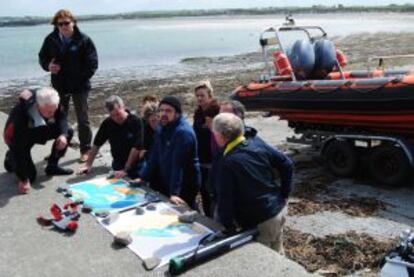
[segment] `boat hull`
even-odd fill
[[[233,99],[241,101],[248,110],[270,111],[281,118],[289,121],[290,125],[294,127],[301,126],[306,129],[310,127],[322,129],[331,128],[338,128],[353,129],[361,131],[371,131],[384,134],[394,134],[414,137],[414,76],[405,76],[400,78],[392,77],[363,80],[351,80],[292,82],[281,82],[260,84],[254,83],[244,87],[239,87],[232,95]]]

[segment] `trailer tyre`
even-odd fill
[[[356,171],[358,164],[358,159],[357,152],[354,146],[348,142],[344,141],[335,140],[328,144],[324,152],[325,161],[328,168],[333,174],[343,177],[349,177],[353,175]]]
[[[385,185],[401,185],[408,177],[410,171],[410,167],[409,162],[406,156],[402,150],[398,147],[389,145],[382,145],[373,149],[371,154],[369,158],[369,164],[368,164],[370,173],[373,179],[378,182]]]

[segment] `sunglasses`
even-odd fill
[[[58,21],[57,26],[62,27],[63,26],[67,26],[71,24],[71,21],[65,21],[63,22],[59,22]]]

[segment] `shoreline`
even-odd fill
[[[124,68],[98,72],[92,79],[92,89],[90,95],[90,118],[92,126],[97,127],[106,114],[104,107],[104,100],[111,95],[116,94],[122,97],[131,110],[136,110],[144,96],[148,94],[154,94],[161,98],[165,95],[176,95],[182,100],[184,112],[191,116],[195,108],[193,92],[193,87],[198,80],[210,79],[213,85],[216,97],[220,99],[226,98],[237,86],[246,84],[258,78],[264,67],[261,51],[230,56],[202,57],[189,57],[182,59],[177,65],[162,65],[150,67],[145,66],[130,68]],[[346,53],[349,63],[345,70],[366,69],[366,59],[371,56],[410,54],[414,54],[414,33],[401,33],[397,34],[379,33],[370,34],[366,33],[332,38],[336,46]],[[0,111],[8,113],[17,101],[17,96],[22,89],[49,85],[49,75],[40,78],[4,81],[0,83],[2,93],[0,107]],[[403,67],[412,64],[412,60],[398,61],[392,65]],[[71,110],[70,121],[75,123],[73,111]],[[377,64],[371,63],[370,68],[374,69]]]
[[[293,14],[297,15],[302,14],[349,14],[368,13],[372,14],[393,13],[414,13],[414,5],[407,3],[405,4],[394,4],[378,6],[347,6],[339,4],[330,6],[320,5],[314,5],[310,7],[301,7],[297,6],[283,7],[240,8],[220,9],[203,9],[181,10],[140,11],[109,14],[82,15],[78,16],[78,21],[85,22],[90,22],[112,20],[156,19],[181,18],[219,17],[224,16],[255,16],[278,15],[284,16],[288,14]],[[23,16],[0,16],[0,27],[21,27],[48,24],[50,20],[50,16],[40,16],[27,15]]]

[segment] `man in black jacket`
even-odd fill
[[[45,71],[51,72],[51,79],[53,87],[58,91],[61,98],[61,103],[67,115],[69,108],[69,101],[72,96],[77,119],[79,135],[81,156],[81,161],[86,161],[91,147],[92,134],[88,116],[88,104],[87,99],[91,88],[90,79],[94,74],[98,67],[98,59],[96,50],[94,44],[90,38],[79,30],[76,24],[76,20],[70,11],[66,10],[59,10],[50,23],[56,28],[45,39],[39,53],[39,63]]]
[[[220,164],[216,168],[219,179],[216,185],[217,203],[215,213],[215,219],[221,223],[231,233],[239,227],[243,229],[258,228],[259,232],[258,240],[264,244],[279,252],[283,253],[282,237],[283,227],[287,210],[287,200],[292,189],[292,176],[293,162],[287,157],[261,140],[244,137],[244,128],[242,120],[234,114],[222,113],[213,118],[213,133],[219,146],[224,148]],[[275,180],[275,170],[279,171],[281,178],[280,187]]]
[[[70,169],[65,169],[58,166],[58,160],[64,155],[73,135],[73,130],[68,127],[66,116],[63,110],[59,105],[59,94],[52,88],[43,88],[36,91],[31,91],[29,100],[20,99],[20,101],[12,110],[5,125],[4,134],[4,139],[9,148],[4,164],[5,169],[10,172],[14,172],[19,179],[18,188],[21,193],[27,193],[31,187],[31,183],[36,179],[36,169],[33,163],[30,151],[34,144],[45,144],[48,140],[55,139],[52,149],[52,152],[48,160],[48,164],[45,170],[47,175],[68,175],[74,172]]]

